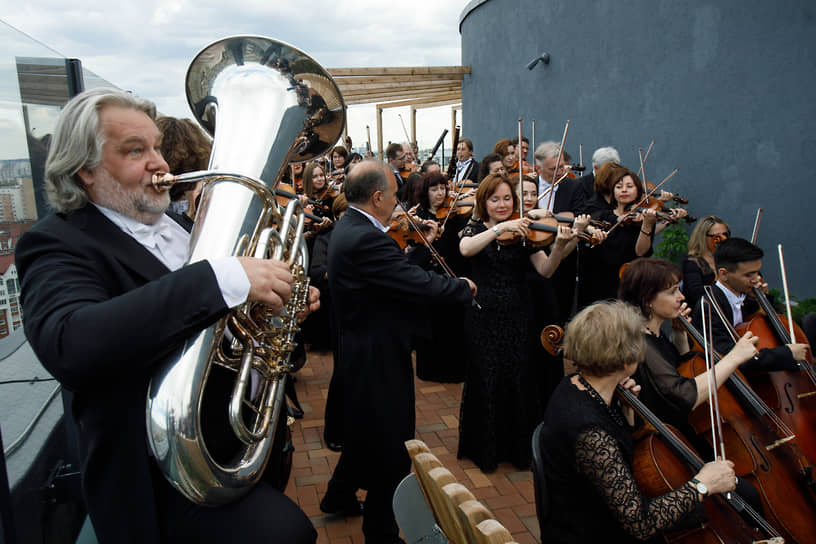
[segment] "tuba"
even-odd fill
[[[345,121],[345,106],[339,90],[329,74],[311,58],[292,46],[263,37],[238,35],[215,42],[203,49],[190,64],[186,79],[187,101],[200,124],[215,138],[207,171],[153,179],[157,189],[167,189],[172,183],[206,180],[191,237],[189,263],[228,256],[250,256],[287,261],[295,279],[292,296],[279,316],[260,303],[247,302],[232,310],[215,324],[192,336],[153,376],[149,387],[146,410],[148,442],[161,470],[170,483],[194,503],[220,505],[240,498],[257,482],[266,466],[284,399],[284,388],[298,327],[296,314],[308,304],[308,255],[303,238],[305,213],[298,199],[292,198],[284,211],[280,210],[273,191],[289,164],[325,154],[339,140]],[[202,402],[209,377],[234,374],[234,382],[222,413],[241,448],[226,459],[211,454],[218,441],[208,444],[202,432]]]

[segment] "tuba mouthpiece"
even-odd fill
[[[169,173],[163,172],[157,172],[153,174],[151,182],[154,188],[158,192],[164,192],[169,190],[177,181],[177,177]]]

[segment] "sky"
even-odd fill
[[[403,4],[369,0],[313,0],[306,2],[284,0],[216,2],[212,0],[107,0],[30,0],[26,2],[0,0],[2,20],[67,57],[81,59],[84,67],[116,85],[155,102],[163,114],[179,117],[192,117],[185,98],[184,81],[189,63],[202,48],[220,38],[242,34],[258,34],[286,42],[302,50],[326,68],[390,66],[436,66],[461,64],[459,17],[469,0],[416,0]],[[420,147],[432,147],[444,128],[450,128],[450,106],[417,110],[417,135]],[[373,104],[349,107],[348,130],[355,146],[365,144],[366,125],[370,125],[372,146],[376,148],[376,113]],[[410,134],[409,108],[384,109],[383,141],[406,141],[399,114]],[[445,155],[449,155],[450,139],[448,135]]]

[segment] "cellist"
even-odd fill
[[[755,286],[767,291],[767,285],[763,282],[760,272],[762,264],[763,250],[743,238],[728,238],[719,245],[713,254],[718,279],[713,288],[713,293],[726,318],[735,326],[742,323],[745,317],[758,310],[757,302],[751,298],[746,297]],[[761,349],[757,357],[745,364],[740,370],[747,372],[787,370],[792,371],[800,370],[796,363],[807,358],[810,349],[808,344],[792,343],[774,348]],[[734,345],[726,325],[716,315],[712,321],[714,348],[723,354]],[[702,319],[699,303],[693,310],[693,322],[699,329]]]
[[[541,445],[545,467],[543,478],[551,498],[549,515],[544,519],[542,541],[554,543],[636,542],[656,536],[673,526],[696,508],[707,494],[726,492],[735,489],[735,475],[732,461],[708,462],[689,482],[666,494],[649,500],[642,495],[632,475],[633,449],[631,430],[632,418],[614,402],[613,393],[619,383],[636,393],[639,388],[629,377],[635,370],[644,353],[643,320],[635,309],[621,302],[601,302],[584,309],[567,326],[564,345],[565,356],[575,362],[578,372],[564,378],[556,389],[546,411]]]

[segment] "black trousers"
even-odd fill
[[[399,529],[394,515],[392,503],[394,493],[401,480],[410,473],[410,459],[406,450],[404,456],[386,463],[369,462],[366,469],[369,473],[365,479],[369,481],[365,501],[362,527],[366,544],[378,544],[395,542],[399,534]],[[342,497],[355,493],[360,486],[355,475],[355,466],[360,466],[345,449],[340,457],[327,490],[327,495]]]
[[[259,482],[241,499],[219,507],[207,507],[192,503],[171,486],[154,464],[153,483],[162,538],[165,543],[247,543],[313,544],[317,538],[317,534],[310,520],[298,506],[282,493],[263,481]]]

